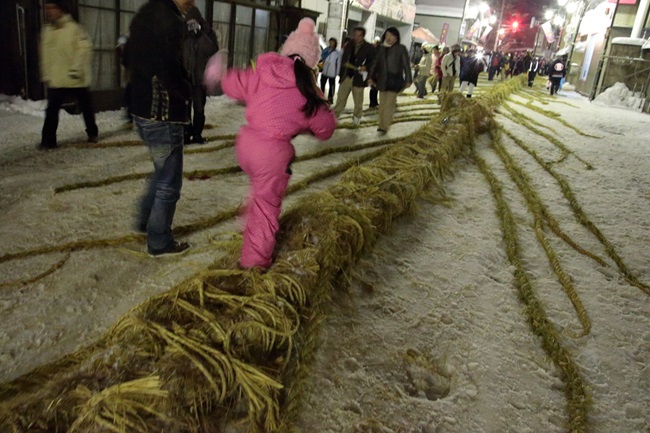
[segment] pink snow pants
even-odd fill
[[[279,217],[281,210],[282,200],[290,178],[288,171],[289,166],[295,155],[295,150],[290,142],[272,138],[244,127],[236,139],[236,153],[239,165],[249,177],[251,182],[250,194],[245,208],[244,215],[246,221],[243,237],[243,244],[240,265],[244,268],[258,267],[267,268],[272,264],[272,256],[276,241],[275,236],[279,228]]]

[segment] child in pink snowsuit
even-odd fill
[[[224,60],[219,53],[209,63],[205,73],[205,82],[210,88],[220,81],[224,94],[246,104],[245,116],[248,123],[241,128],[236,139],[236,153],[239,164],[251,180],[251,192],[245,211],[246,222],[240,266],[244,268],[258,267],[267,268],[271,265],[282,200],[291,175],[290,166],[295,154],[291,140],[298,134],[310,132],[322,141],[331,137],[336,127],[336,119],[316,83],[313,70],[320,58],[320,48],[314,22],[304,17],[296,30],[289,35],[280,54],[271,52],[258,56],[256,69],[238,69],[224,70]]]

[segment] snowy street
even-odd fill
[[[502,127],[502,154],[491,145],[488,133],[476,137],[476,158],[469,155],[453,163],[453,176],[445,179],[446,200],[419,200],[417,213],[399,219],[351,273],[350,287],[334,292],[328,318],[321,324],[319,349],[306,384],[296,427],[304,433],[427,433],[566,432],[568,423],[563,380],[532,331],[513,277],[515,267],[509,262],[493,189],[475,159],[480,158],[501,184],[519,236],[523,268],[550,321],[561,331],[562,343],[577,364],[590,398],[588,431],[596,433],[650,433],[650,204],[650,116],[635,111],[598,105],[567,89],[551,99],[540,82],[515,94],[497,110],[496,118]],[[1,176],[0,200],[0,381],[6,383],[95,341],[130,310],[155,295],[169,290],[229,253],[240,237],[241,222],[234,216],[247,195],[248,179],[237,168],[232,139],[244,121],[244,109],[223,97],[208,98],[206,144],[185,146],[185,178],[173,225],[180,239],[192,243],[187,255],[152,260],[146,253],[145,238],[134,230],[135,205],[153,168],[147,150],[117,111],[97,114],[100,143],[86,144],[82,118],[62,113],[58,133],[60,149],[38,151],[44,104],[0,97]],[[436,96],[429,95],[420,105],[411,93],[399,97],[396,121],[387,135],[377,135],[376,110],[365,111],[360,128],[352,125],[351,98],[332,139],[324,143],[303,135],[294,140],[297,156],[290,185],[308,181],[304,188],[288,193],[282,209],[290,209],[298,199],[336,183],[343,171],[333,169],[391,144],[382,141],[410,135],[440,111]],[[492,85],[483,75],[473,97],[478,98]]]

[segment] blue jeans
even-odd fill
[[[149,148],[154,165],[154,174],[149,180],[147,188],[140,201],[138,223],[141,228],[146,226],[148,250],[163,250],[170,246],[173,240],[171,227],[182,184],[183,160],[184,126],[180,124],[150,120],[134,116],[134,122],[138,132]]]

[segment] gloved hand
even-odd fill
[[[215,90],[219,83],[223,78],[227,70],[227,50],[224,49],[220,50],[209,59],[204,72],[204,78],[203,83],[210,94]]]

